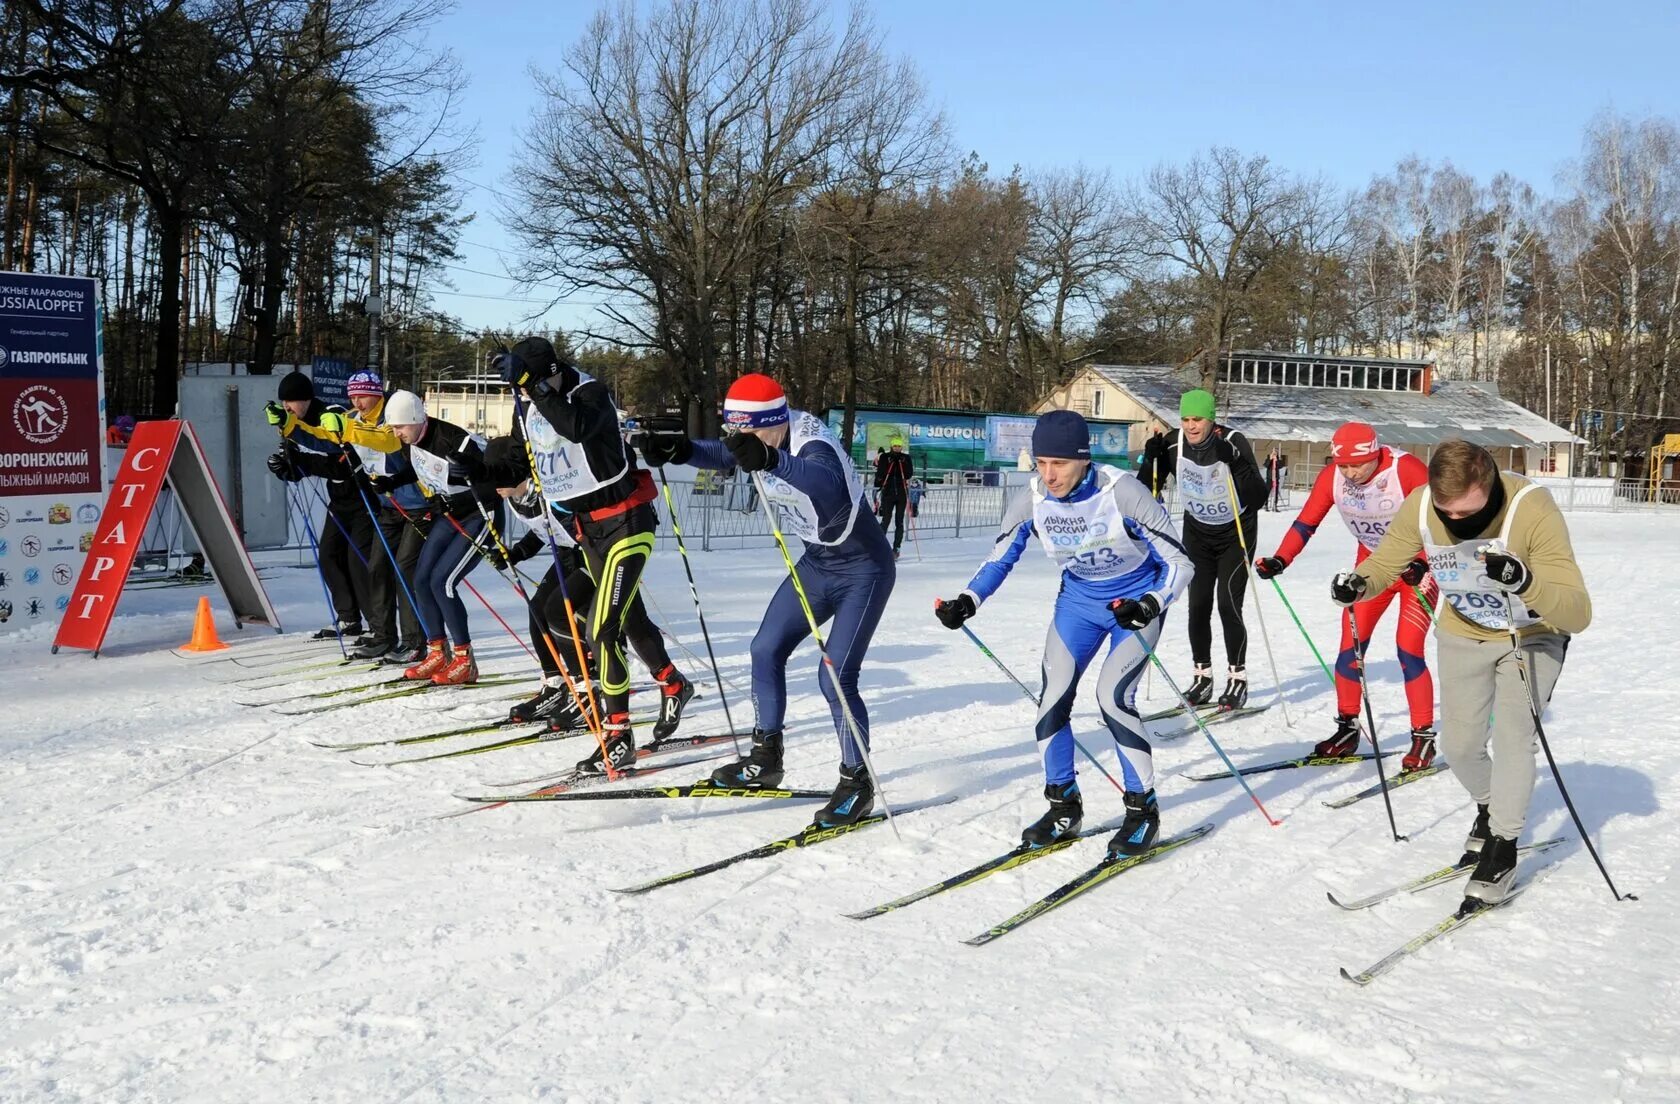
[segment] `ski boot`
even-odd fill
[[[781,730],[763,731],[755,729],[752,736],[752,750],[745,758],[714,770],[709,778],[714,786],[724,788],[771,788],[777,786],[783,778],[783,736]]]
[[[381,658],[381,662],[387,665],[398,666],[411,666],[424,660],[427,654],[427,650],[424,644],[416,644],[403,641],[398,643]]]
[[[470,645],[462,645],[448,664],[430,677],[433,685],[470,685],[478,682],[479,672]]]
[[[1338,758],[1355,754],[1360,746],[1361,735],[1356,716],[1351,714],[1338,714],[1336,720],[1336,729],[1333,735],[1315,745],[1312,752],[1313,757]]]
[[[1492,834],[1489,822],[1489,811],[1487,805],[1478,805],[1478,812],[1472,827],[1465,841],[1465,850],[1457,865],[1466,865],[1479,862],[1481,853]]]
[[[679,725],[684,708],[695,692],[692,683],[672,666],[668,666],[659,678],[661,685],[661,693],[658,718],[652,730],[653,742],[657,743],[674,735]]]
[[[1517,841],[1492,834],[1481,849],[1480,857],[1467,885],[1461,912],[1498,904],[1503,901],[1511,889],[1517,865]]]
[[[813,819],[813,828],[831,828],[856,824],[872,812],[876,793],[866,765],[860,763],[854,766],[842,766],[838,783],[829,800]]]
[[[1127,791],[1124,795],[1126,815],[1119,830],[1109,843],[1107,853],[1108,860],[1141,854],[1154,845],[1159,829],[1159,812],[1155,792],[1152,788],[1142,792]]]
[[[1082,824],[1082,799],[1076,779],[1062,784],[1046,784],[1043,795],[1049,802],[1049,808],[1039,819],[1022,831],[1022,846],[1032,849],[1042,848],[1066,837],[1078,835]]]
[[[613,771],[622,770],[632,765],[636,758],[636,751],[628,714],[611,714],[606,720],[602,741]],[[609,773],[603,759],[601,746],[597,746],[588,757],[575,764],[578,772],[585,775],[601,775]]]
[[[552,740],[559,739],[589,730],[590,724],[584,709],[571,693],[567,692],[560,696],[546,718],[546,727],[538,736],[543,740]]]
[[[450,661],[450,655],[447,644],[443,639],[428,642],[426,655],[417,665],[409,667],[404,671],[403,677],[408,680],[429,681],[433,675],[444,668]]]
[[[511,707],[508,718],[509,724],[527,724],[550,717],[566,699],[567,693],[563,680],[558,676],[548,676],[543,679],[535,696]]]
[[[371,637],[366,644],[359,643],[349,654],[350,659],[380,661],[394,646],[392,641],[378,637]]]
[[[1199,666],[1195,670],[1190,684],[1184,696],[1187,702],[1193,707],[1199,707],[1207,705],[1212,699],[1213,691],[1213,684],[1210,668]]]
[[[1228,712],[1241,709],[1245,706],[1248,698],[1248,685],[1245,669],[1232,667],[1230,671],[1226,688],[1219,698],[1217,704],[1220,712]]]
[[[1436,735],[1431,725],[1412,729],[1412,744],[1410,749],[1402,759],[1402,771],[1408,773],[1422,770],[1432,765],[1436,752]]]
[[[320,630],[308,639],[317,641],[337,640],[341,638],[349,639],[361,636],[364,631],[359,621],[341,621]]]

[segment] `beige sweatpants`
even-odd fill
[[[1516,840],[1521,835],[1535,782],[1537,737],[1526,688],[1510,640],[1477,641],[1442,633],[1437,636],[1441,718],[1441,748],[1455,776],[1477,803],[1488,805],[1491,830],[1498,836]],[[1542,712],[1560,673],[1569,638],[1561,634],[1547,633],[1525,637],[1521,651],[1534,685],[1535,700]]]

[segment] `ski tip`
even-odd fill
[[[856,920],[866,920],[883,914],[881,911],[872,909],[859,912],[842,914],[844,918]]]
[[[992,941],[997,937],[996,933],[989,931],[980,935],[968,939],[962,940],[963,944],[969,946],[982,946]]]
[[[1339,968],[1340,976],[1347,981],[1354,984],[1362,987],[1369,984],[1371,977],[1368,975],[1363,975],[1356,976],[1352,974],[1345,968]]]

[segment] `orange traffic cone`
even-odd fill
[[[198,603],[191,642],[183,646],[182,650],[190,652],[205,652],[225,649],[230,647],[218,639],[208,596],[200,596]]]

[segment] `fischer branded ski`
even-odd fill
[[[1216,707],[1198,714],[1202,724],[1210,726],[1226,723],[1262,713],[1269,709],[1273,702],[1257,706],[1245,706],[1237,709],[1220,711]],[[1199,727],[1194,722],[1189,725],[1165,731],[1148,733],[1151,739],[1160,740],[1171,740],[1186,737],[1199,731]]]
[[[1474,870],[1476,863],[1472,862],[1450,865],[1412,879],[1391,886],[1364,897],[1344,901],[1332,893],[1327,893],[1328,900],[1344,910],[1353,911],[1365,909],[1390,898],[1405,893],[1414,893],[1446,883],[1468,874]],[[1567,842],[1560,837],[1518,847],[1518,855],[1541,854]]]
[[[1449,768],[1445,762],[1436,762],[1430,766],[1416,771],[1404,772],[1387,782],[1389,790],[1423,780]],[[1382,788],[1380,783],[1366,787],[1351,795],[1323,802],[1326,807],[1340,809],[1381,794]]]
[[[322,690],[309,690],[285,696],[258,700],[236,700],[235,704],[245,707],[263,707],[299,701],[333,698],[373,689],[411,685],[417,680],[383,678],[370,682],[363,681],[351,685]],[[287,679],[269,686],[245,687],[250,690],[277,688],[300,682],[317,681],[327,678],[351,676],[381,671],[379,667],[369,667],[364,671],[346,671],[308,677]]]
[[[637,748],[637,760],[664,752],[709,747],[717,744],[750,738],[750,732],[716,733],[686,736],[674,736]],[[557,772],[550,771],[539,775],[510,780],[484,783],[489,787],[499,789],[510,787],[554,783],[568,783],[584,777],[606,779],[605,775],[585,775],[573,768]],[[585,736],[590,734],[586,728],[566,735]]]
[[[1433,926],[1425,930],[1358,974],[1352,974],[1344,967],[1340,971],[1343,978],[1357,985],[1364,986],[1428,944],[1460,928],[1471,921],[1510,904],[1556,867],[1552,865],[1542,868],[1513,886],[1504,898],[1496,904],[1464,905]]]
[[[1113,832],[1119,828],[1119,822],[1114,822],[1098,827],[1088,829],[1045,846],[1033,848],[1023,844],[1001,855],[907,895],[859,912],[843,914],[850,918],[860,920],[871,918],[898,910],[941,893],[970,885],[994,874],[1009,870],[1065,849],[1082,839]]]
[[[633,886],[612,890],[618,893],[633,895],[642,894],[657,888],[698,878],[743,862],[774,856],[790,850],[806,847],[831,840],[843,835],[882,823],[887,819],[885,813],[875,813],[852,824],[829,827],[809,826],[797,833],[707,864],[661,877]],[[956,798],[944,798],[898,809],[894,815],[899,816],[947,804]]]
[[[701,747],[706,745],[685,743],[670,747],[662,743],[638,749],[638,764],[618,770],[618,779],[613,779],[604,774],[587,773],[574,768],[563,773],[541,789],[533,792],[537,794],[556,794],[603,784],[627,778],[637,778],[716,760],[732,753],[724,751],[651,765],[639,765],[642,759],[668,751]],[[463,800],[474,802],[469,808],[444,814],[435,819],[447,819],[503,807],[508,801],[486,801],[472,796],[456,794]],[[684,738],[690,740],[728,740],[729,736]]]
[[[408,746],[464,736],[478,735],[516,728],[528,728],[539,722],[514,722],[504,719],[437,732],[403,737],[345,743],[328,743],[312,742],[313,746],[343,752],[386,746]],[[588,728],[579,728],[549,733],[545,727],[539,730],[550,740],[557,740],[590,733]],[[632,715],[632,724],[649,724],[658,718],[655,714]],[[398,762],[423,761],[416,759],[362,765],[392,765]],[[464,749],[450,754],[460,755],[472,754],[472,749]],[[450,757],[446,755],[437,758]]]
[[[971,946],[980,946],[997,939],[1122,873],[1205,836],[1213,830],[1213,824],[1204,824],[1189,831],[1158,842],[1148,850],[1140,854],[1103,860],[1075,878],[1059,887],[1013,916],[986,931],[963,942]]]
[[[1344,756],[1324,756],[1308,755],[1292,759],[1275,761],[1238,768],[1238,773],[1246,776],[1292,769],[1348,765],[1374,759],[1374,753],[1356,753]],[[1197,782],[1215,781],[1230,777],[1229,770],[1212,773],[1186,776],[1187,780]]]
[[[713,784],[708,781],[689,785],[596,791],[487,795],[465,798],[471,801],[483,803],[506,803],[560,801],[668,799],[697,798],[716,799],[800,800],[828,799],[831,791],[817,790],[785,789],[762,787],[726,787]]]
[[[318,705],[276,710],[277,714],[285,716],[301,716],[351,707],[408,696],[431,690],[467,690],[496,687],[529,681],[525,676],[509,676],[505,677],[480,679],[477,683],[446,686],[415,680],[407,680],[411,685],[364,697]],[[360,689],[372,689],[377,687],[363,687]]]

